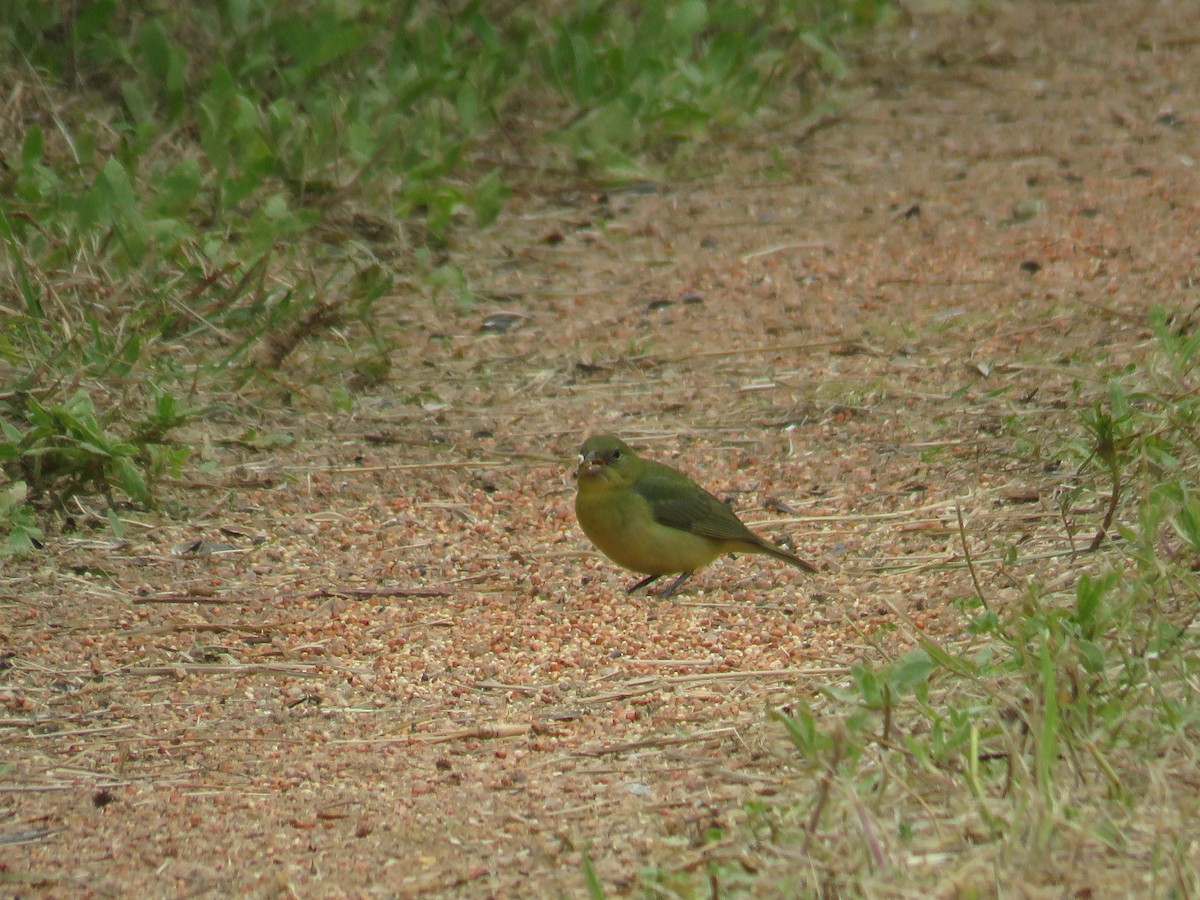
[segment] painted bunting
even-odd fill
[[[651,460],[642,459],[621,440],[610,434],[590,436],[581,447],[575,508],[580,526],[597,548],[618,565],[648,576],[627,588],[629,594],[667,574],[680,574],[661,596],[670,597],[695,571],[725,553],[740,552],[767,554],[809,572],[817,572],[816,566],[778,547],[750,531],[725,504],[676,469]]]

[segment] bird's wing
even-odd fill
[[[655,520],[660,524],[717,540],[747,540],[757,544],[757,539],[725,504],[680,473],[649,461],[634,486],[634,490],[650,503]]]

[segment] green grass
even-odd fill
[[[322,382],[334,404],[389,377],[388,360],[404,337],[379,322],[376,301],[473,303],[472,285],[442,252],[501,215],[515,179],[532,169],[559,185],[653,178],[692,158],[696,146],[751,123],[781,84],[808,67],[837,68],[834,40],[841,31],[870,25],[887,9],[881,0],[785,0],[766,13],[730,0],[614,3],[592,0],[515,4],[309,0],[298,4],[237,0],[206,4],[13,1],[0,5],[0,90],[22,100],[0,139],[0,240],[5,245],[0,340],[0,466],[23,490],[8,490],[0,527],[13,533],[10,549],[29,546],[28,507],[52,509],[81,494],[102,494],[112,502],[153,503],[155,479],[186,464],[176,428],[218,406],[226,416],[247,385],[277,387],[279,398]],[[353,331],[348,353],[304,381],[273,378],[296,348],[337,328]]]
[[[800,700],[774,717],[790,743],[792,767],[802,791],[747,805],[736,847],[726,845],[703,872],[657,872],[651,879],[653,896],[694,896],[743,892],[795,896],[906,895],[904,891],[963,897],[1016,896],[1056,885],[1123,896],[1194,897],[1200,889],[1200,852],[1196,844],[1200,727],[1200,604],[1200,338],[1173,330],[1163,312],[1153,313],[1157,348],[1139,367],[1104,375],[1096,397],[1080,388],[1078,428],[1049,448],[1074,476],[1075,490],[1064,496],[1065,520],[1083,506],[1089,525],[1041,576],[1026,580],[1016,601],[989,596],[990,578],[972,578],[977,590],[958,602],[967,629],[959,640],[938,643],[896,609],[914,650],[879,664],[856,666],[847,680],[824,686],[814,701]],[[1020,554],[1011,554],[1005,564],[1020,572]]]

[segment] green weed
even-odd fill
[[[0,548],[0,555],[20,554],[32,549],[43,536],[36,522],[32,508],[27,504],[28,486],[23,481],[15,481],[0,489],[0,528],[6,532],[5,542]]]
[[[445,251],[466,231],[488,227],[504,212],[513,179],[531,168],[592,179],[640,177],[692,144],[748,122],[793,72],[834,56],[839,33],[874,23],[886,7],[878,0],[836,4],[791,0],[766,13],[730,1],[664,0],[643,4],[571,0],[498,9],[479,0],[448,7],[419,0],[380,2],[229,0],[161,8],[99,0],[83,5],[15,0],[0,5],[0,88],[26,99],[0,138],[0,283],[8,284],[0,349],[7,377],[0,399],[5,473],[27,485],[23,495],[10,487],[6,517],[14,536],[31,504],[55,506],[88,492],[153,504],[155,480],[182,461],[170,433],[215,398],[262,382],[288,394],[296,383],[275,377],[301,346],[316,346],[334,328],[353,331],[344,360],[319,364],[301,387],[325,381],[339,404],[389,377],[388,355],[398,339],[379,322],[375,302],[396,287],[391,272],[406,267],[413,303],[444,303],[465,314],[475,306],[476,289]]]
[[[186,457],[186,451],[164,444],[165,434],[184,420],[174,396],[160,393],[144,417],[132,423],[128,434],[121,436],[110,426],[115,414],[111,410],[107,421],[102,421],[89,394],[81,390],[64,401],[45,404],[29,394],[9,403],[6,417],[0,420],[0,463],[8,475],[21,482],[32,500],[47,498],[59,507],[76,494],[99,493],[113,500],[113,491],[118,488],[130,499],[141,504],[153,503],[152,480],[166,471],[177,471]]]
[[[969,896],[1014,891],[1045,878],[1070,881],[1063,859],[1080,859],[1082,886],[1102,870],[1105,886],[1122,893],[1147,891],[1146,872],[1157,872],[1157,895],[1189,896],[1197,890],[1192,790],[1200,719],[1193,692],[1200,668],[1196,597],[1200,597],[1200,460],[1195,437],[1200,418],[1193,404],[1200,340],[1170,330],[1162,313],[1153,314],[1159,350],[1143,365],[1106,376],[1099,396],[1081,399],[1077,433],[1037,449],[1078,459],[1066,515],[1084,498],[1099,526],[1095,540],[1061,563],[1075,570],[1066,587],[1051,589],[1031,578],[1016,602],[1002,603],[981,593],[960,602],[966,626],[960,641],[931,642],[911,622],[906,630],[917,648],[888,661],[853,667],[847,678],[776,714],[807,787],[801,795],[746,806],[743,859],[753,860],[752,871],[739,867],[735,880],[751,889],[783,885],[794,895],[886,893],[897,884]],[[701,875],[660,873],[681,896],[705,889]]]

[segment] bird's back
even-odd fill
[[[668,466],[652,461],[645,461],[645,467],[632,488],[650,503],[656,520],[662,524],[721,541],[730,540],[746,540],[757,542],[756,536],[746,528],[728,506],[682,473]]]

